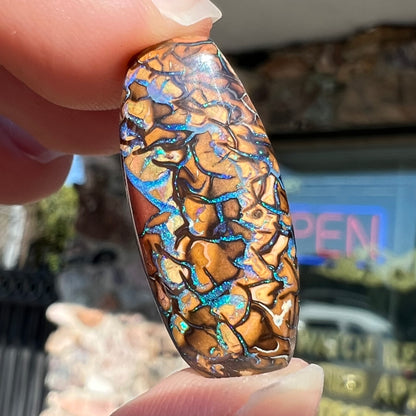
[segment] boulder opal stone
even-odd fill
[[[260,119],[239,79],[215,44],[209,40],[194,38],[180,38],[165,42],[141,53],[133,60],[126,77],[122,108],[121,135],[121,150],[129,197],[140,249],[150,285],[164,322],[179,352],[190,366],[209,376],[222,377],[245,375],[271,371],[287,365],[294,351],[298,315],[298,297],[299,285],[295,243],[287,199],[273,151]]]

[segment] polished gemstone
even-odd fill
[[[298,299],[299,283],[295,244],[289,208],[277,161],[260,119],[240,81],[216,45],[210,40],[186,38],[178,38],[163,43],[141,53],[134,59],[126,77],[122,108],[121,135],[121,150],[128,192],[142,256],[149,282],[164,322],[179,352],[189,365],[209,376],[222,377],[252,374],[270,371],[286,366],[293,354],[298,317]]]

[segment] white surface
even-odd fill
[[[224,51],[235,51],[277,46],[295,42],[331,39],[347,35],[357,30],[364,29],[380,24],[411,24],[416,25],[416,0],[268,0],[212,0],[223,11],[223,18],[215,24],[212,37]]]

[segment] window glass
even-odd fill
[[[416,262],[415,253],[416,231],[416,137],[365,138],[355,137],[334,138],[323,140],[280,140],[275,143],[292,210],[300,263],[302,290],[297,356],[323,365],[325,372],[325,389],[320,411],[320,416],[379,415],[416,415]]]

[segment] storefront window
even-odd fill
[[[301,309],[297,355],[322,365],[325,371],[325,388],[319,416],[416,415],[416,261],[415,254],[416,230],[416,135],[402,136],[343,137],[322,139],[316,138],[275,141],[292,209],[299,254],[302,288]]]

